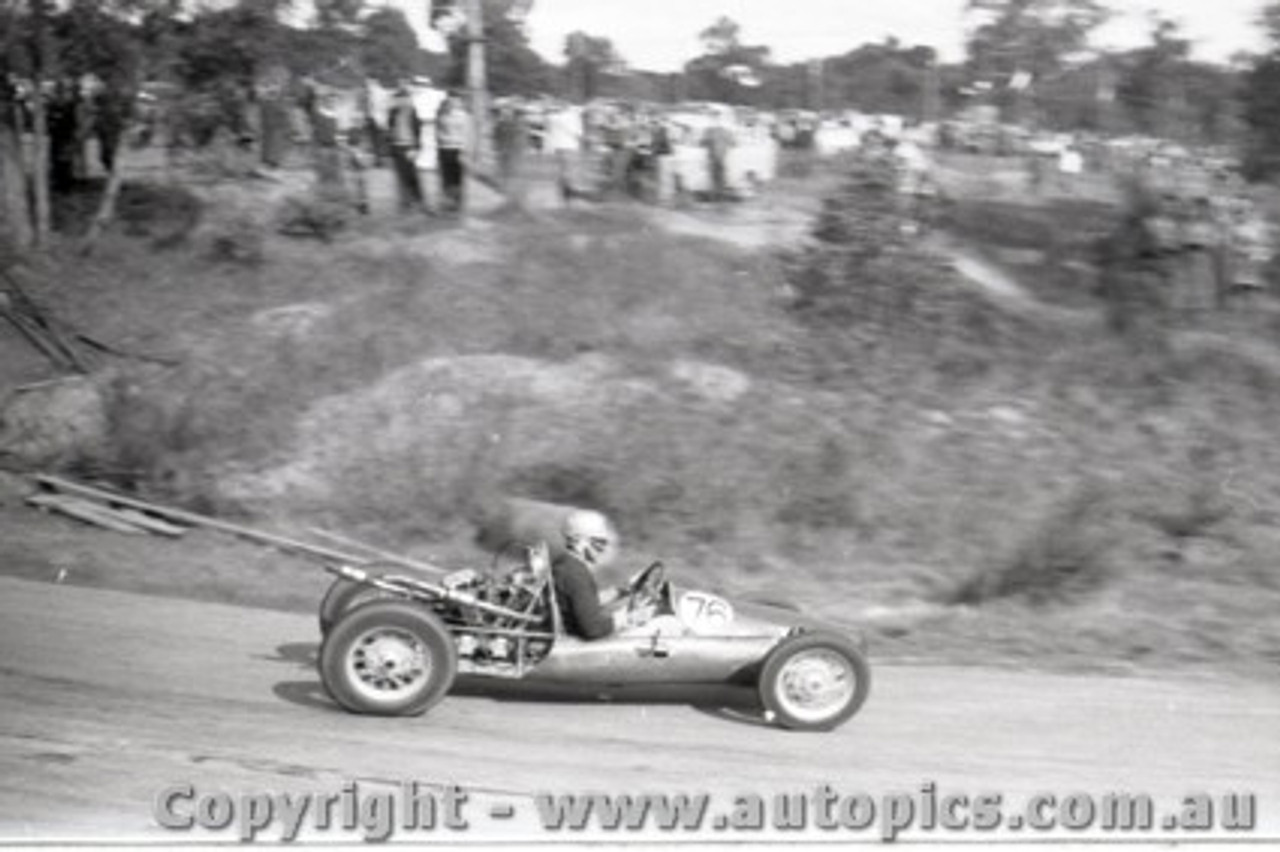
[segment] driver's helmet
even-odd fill
[[[566,551],[582,561],[589,567],[598,568],[606,566],[612,562],[616,555],[618,546],[616,532],[606,517],[598,512],[586,510],[576,510],[567,516],[563,525],[562,534]]]

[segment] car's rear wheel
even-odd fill
[[[354,713],[395,716],[421,714],[442,699],[452,686],[457,673],[457,651],[452,637],[444,623],[433,613],[418,605],[401,601],[371,601],[351,610],[333,624],[321,647],[319,669],[325,689],[339,705]]]
[[[387,599],[395,599],[395,595],[384,590],[343,577],[337,577],[329,588],[322,600],[319,611],[319,625],[322,636],[326,636],[335,623],[349,611],[361,604],[372,600]]]
[[[867,699],[870,687],[870,668],[859,649],[845,637],[829,633],[803,633],[783,640],[766,658],[758,684],[759,693],[768,719],[782,727],[795,730],[831,730],[851,718]]]

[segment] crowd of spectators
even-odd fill
[[[310,80],[252,86],[227,83],[199,96],[167,97],[161,88],[129,94],[92,77],[51,81],[45,91],[51,189],[62,192],[92,171],[110,172],[128,128],[136,145],[161,141],[170,149],[201,147],[220,136],[259,167],[280,167],[292,149],[310,157],[320,182],[368,213],[368,170],[390,166],[401,213],[456,214],[466,209],[467,172],[472,169],[520,204],[534,182],[552,179],[562,205],[586,200],[629,199],[662,205],[697,200],[716,203],[748,199],[777,175],[780,152],[790,149],[822,157],[853,150],[893,159],[909,225],[921,219],[917,207],[937,194],[936,161],[952,151],[1020,159],[1025,163],[1025,190],[1031,198],[1054,192],[1069,195],[1091,175],[1110,186],[1136,182],[1144,187],[1144,221],[1172,273],[1171,304],[1189,310],[1221,304],[1229,293],[1262,289],[1275,248],[1269,221],[1225,153],[1144,137],[1109,137],[1096,133],[1050,133],[986,121],[909,122],[898,116],[839,111],[764,110],[710,103],[661,104],[606,100],[577,104],[545,98],[499,99],[478,120],[460,93],[441,91],[420,78],[387,89],[374,81],[338,86]],[[20,113],[32,123],[31,92],[11,78]]]
[[[49,143],[48,161],[50,186],[53,192],[66,192],[96,169],[108,173],[112,170],[131,112],[132,95],[91,75],[80,77],[64,77],[49,82],[45,89],[43,102]],[[7,90],[6,100],[14,104],[19,125],[26,131],[32,130],[35,122],[33,91],[30,83],[12,76],[2,81]],[[96,150],[96,156],[90,157],[90,149]]]

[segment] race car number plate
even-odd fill
[[[688,628],[698,633],[710,632],[725,627],[733,621],[734,612],[731,604],[722,598],[703,592],[685,592],[680,600],[678,607],[680,619]]]

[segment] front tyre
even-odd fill
[[[421,714],[441,700],[452,686],[457,673],[457,651],[452,637],[444,623],[433,613],[418,605],[401,601],[372,601],[353,610],[333,624],[320,649],[319,669],[324,687],[333,700],[350,712],[373,715],[396,716]]]
[[[758,683],[759,694],[768,720],[786,729],[822,731],[831,730],[851,718],[867,699],[870,687],[870,668],[860,650],[846,638],[832,633],[803,633],[784,639],[766,658]]]

